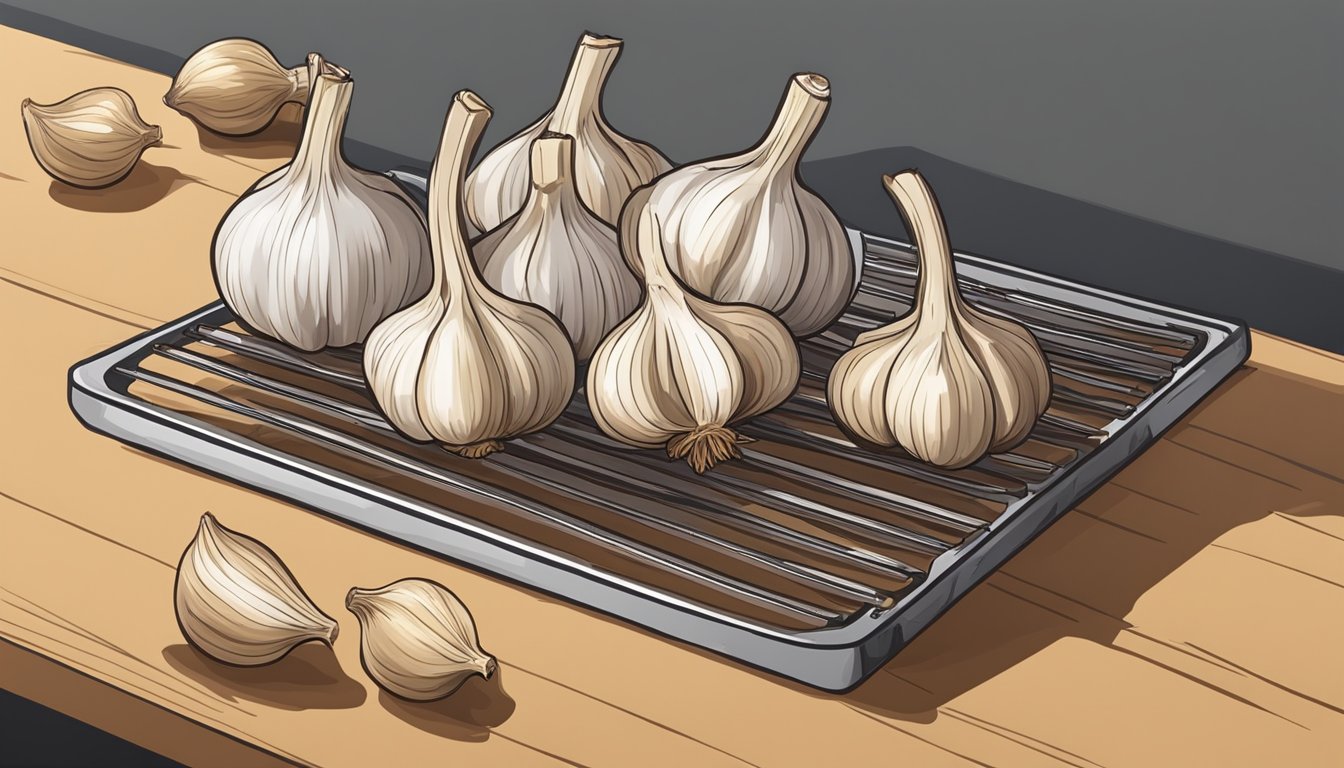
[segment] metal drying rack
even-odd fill
[[[852,307],[830,330],[802,344],[803,378],[798,393],[780,408],[740,425],[743,457],[699,476],[659,452],[631,450],[596,430],[580,392],[562,417],[544,432],[508,442],[504,452],[473,461],[403,440],[371,405],[355,348],[308,355],[237,329],[228,310],[217,303],[74,366],[70,381],[71,408],[89,428],[532,588],[539,589],[816,687],[841,691],[864,679],[983,577],[1155,439],[1248,357],[1245,327],[958,254],[961,291],[979,309],[1022,321],[1034,332],[1049,360],[1054,391],[1049,409],[1022,446],[950,472],[893,452],[856,448],[833,424],[824,397],[825,375],[856,335],[908,309],[917,277],[911,246],[851,231],[863,277]],[[397,173],[398,179],[423,195],[423,178]]]

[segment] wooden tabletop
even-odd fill
[[[867,682],[845,696],[811,690],[432,557],[93,434],[77,424],[65,400],[69,365],[214,300],[207,249],[215,224],[232,200],[264,171],[287,160],[296,131],[288,122],[246,141],[212,138],[160,103],[169,79],[29,34],[0,28],[0,104],[13,109],[0,124],[0,356],[0,435],[0,686],[183,762],[196,765],[670,765],[1071,765],[1338,765],[1344,740],[1344,358],[1256,332],[1250,363],[1149,450],[979,586]],[[352,629],[342,598],[348,589],[419,575],[450,585],[473,608],[485,646],[498,656],[502,673],[438,703],[417,706],[381,694],[359,667],[357,631],[343,631],[333,650],[309,644],[273,667],[248,671],[212,664],[185,644],[171,610],[174,565],[207,509],[229,526],[265,541],[283,557],[318,605]],[[105,192],[81,192],[50,181],[30,156],[16,106],[24,96],[46,103],[101,84],[130,91],[148,122],[163,125],[166,147],[150,149],[129,179]]]

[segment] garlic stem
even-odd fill
[[[318,53],[310,53],[305,70],[310,89],[303,133],[293,161],[288,168],[287,174],[292,181],[303,176],[318,178],[328,175],[340,160],[343,135],[353,92],[353,81],[348,71],[327,62]]]
[[[432,251],[441,259],[450,252],[458,267],[450,276],[437,259],[432,287],[447,304],[466,298],[467,293],[478,297],[483,289],[482,280],[468,244],[458,223],[466,220],[460,179],[465,178],[471,152],[479,140],[491,117],[491,108],[472,91],[463,90],[456,94],[454,101],[462,109],[450,109],[447,116],[439,150],[431,172],[428,197],[434,203],[429,210],[429,227]]]
[[[535,142],[530,156],[531,182],[535,190],[545,198],[571,180],[571,170],[573,166],[573,141],[570,136],[553,132],[546,132]]]
[[[768,132],[759,146],[760,155],[764,160],[764,166],[775,171],[791,171],[796,168],[804,151],[819,127],[830,105],[830,87],[828,79],[819,74],[801,73],[794,75]]]
[[[902,210],[907,213],[906,221],[920,257],[916,308],[926,308],[943,316],[953,308],[962,308],[950,244],[944,220],[936,213],[940,210],[931,187],[918,175],[909,172],[896,175],[883,175],[883,182]],[[862,334],[855,343],[862,343]]]
[[[573,136],[579,134],[582,122],[600,112],[600,102],[607,79],[621,51],[622,41],[618,38],[604,37],[586,33],[582,38],[573,58],[549,127],[553,131]]]

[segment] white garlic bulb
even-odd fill
[[[568,332],[581,362],[587,360],[603,337],[636,307],[641,291],[638,281],[622,259],[615,229],[596,216],[580,201],[574,185],[573,138],[557,134],[544,134],[531,145],[531,192],[519,213],[473,244],[473,253],[487,283],[507,297],[536,304],[554,313]]]
[[[575,358],[568,336],[552,315],[536,306],[508,299],[489,288],[478,273],[463,227],[462,186],[468,160],[490,116],[490,106],[469,90],[455,95],[430,177],[430,224],[434,269],[433,286],[421,300],[377,325],[364,348],[364,371],[376,403],[391,424],[412,441],[436,441],[459,455],[476,458],[500,449],[503,440],[542,429],[558,417],[570,400],[575,384]]]
[[[93,189],[111,186],[128,176],[146,148],[161,144],[162,132],[160,127],[146,123],[140,116],[131,96],[121,89],[106,87],[83,91],[54,104],[41,105],[24,98],[21,108],[27,138],[34,157],[45,172],[57,180],[74,186]]]
[[[424,214],[408,195],[388,177],[351,166],[343,157],[341,143],[353,86],[348,72],[325,62],[315,54],[310,56],[312,92],[305,116],[304,133],[292,162],[262,178],[236,201],[221,221],[213,241],[214,274],[219,293],[236,317],[249,328],[308,352],[362,342],[376,323],[425,294],[432,276],[431,259]]]
[[[302,104],[307,102],[310,85],[307,66],[284,68],[269,49],[257,41],[244,38],[229,38],[213,42],[196,51],[185,61],[164,98],[165,104],[191,118],[211,131],[230,136],[246,136],[263,130],[273,121],[283,105],[290,102]]]
[[[787,328],[772,314],[747,304],[721,304],[704,299],[684,287],[666,266],[656,213],[640,199],[651,191],[646,187],[636,192],[623,214],[620,234],[623,254],[642,263],[646,291],[641,306],[603,341],[592,358],[587,380],[587,398],[595,421],[605,434],[633,446],[651,448],[665,445],[671,459],[685,458],[695,471],[703,473],[719,461],[740,456],[738,444],[744,440],[729,426],[778,406],[794,392],[801,372],[797,347]]]
[[[830,103],[830,84],[821,74],[793,75],[771,128],[758,144],[741,154],[686,165],[655,180],[649,202],[661,223],[661,235],[669,266],[689,287],[717,301],[750,303],[773,312],[800,338],[822,331],[845,310],[857,286],[857,269],[844,228],[828,205],[800,181],[798,162],[822,121]]]
[[[987,451],[1002,452],[1023,441],[1048,404],[1052,387],[1043,353],[1029,330],[1018,323],[977,310],[962,299],[956,282],[952,254],[943,218],[930,188],[919,173],[909,171],[884,177],[885,185],[903,212],[919,252],[919,286],[912,311],[889,325],[860,334],[854,346],[835,363],[828,384],[828,399],[837,423],[864,442],[889,447],[898,445],[925,462],[951,468],[963,467],[981,458]]]
[[[450,695],[474,674],[489,679],[497,669],[496,660],[481,648],[474,620],[467,608],[455,594],[438,583],[422,579],[405,579],[377,589],[351,589],[347,597],[346,607],[357,616],[361,626],[361,663],[370,677],[384,689],[398,696],[415,701],[430,701]]]
[[[174,599],[177,620],[183,634],[192,645],[218,661],[241,666],[256,666],[275,662],[299,644],[317,640],[329,645],[337,638],[338,624],[314,605],[275,553],[258,541],[224,528],[209,512],[202,517],[197,534],[183,554],[177,570]]]
[[[468,178],[466,186],[466,212],[469,222],[482,232],[492,230],[521,209],[529,193],[529,161],[532,142],[548,131],[574,136],[576,172],[574,182],[582,201],[603,220],[614,225],[630,192],[672,167],[671,162],[654,147],[621,134],[608,124],[601,108],[605,83],[624,46],[621,39],[584,34],[572,59],[559,99],[550,112],[488,152]]]

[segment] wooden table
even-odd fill
[[[841,697],[796,686],[539,594],[495,580],[132,449],[82,429],[66,406],[66,371],[72,363],[213,300],[208,248],[214,225],[238,192],[289,156],[296,130],[287,122],[250,141],[208,137],[159,102],[169,79],[29,34],[0,29],[0,102],[13,110],[0,124],[0,355],[0,430],[0,686],[188,764],[237,766],[288,762],[327,765],[875,765],[1340,765],[1344,739],[1344,359],[1257,332],[1251,362],[1167,436],[983,583],[863,686]],[[499,657],[502,674],[437,704],[413,705],[380,694],[359,667],[356,631],[343,632],[333,651],[310,644],[269,670],[239,670],[211,664],[184,644],[170,607],[175,563],[206,510],[279,551],[320,607],[353,628],[342,602],[346,589],[418,574],[451,585],[475,611],[485,645]],[[163,126],[167,147],[150,150],[131,178],[106,192],[80,192],[49,181],[29,155],[16,107],[25,95],[44,103],[96,85],[118,85],[134,95],[146,120]]]

